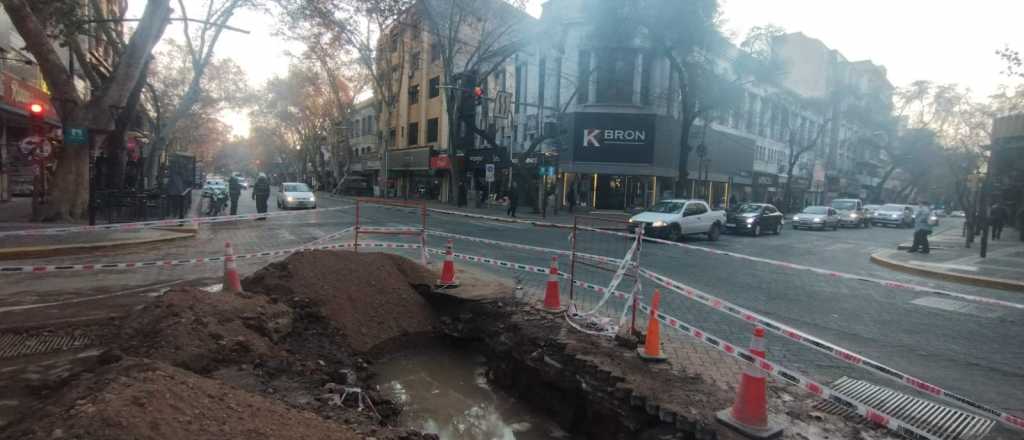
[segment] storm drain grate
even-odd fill
[[[832,389],[850,398],[944,440],[974,440],[983,438],[994,427],[995,421],[952,408],[934,403],[928,400],[914,397],[863,381],[843,377],[831,384]],[[848,416],[857,415],[853,411],[839,404],[829,401],[823,401],[815,406],[820,410],[839,415]]]
[[[16,334],[0,334],[0,359],[5,359],[23,356],[75,349],[85,347],[93,343],[92,339],[86,336],[59,336]]]

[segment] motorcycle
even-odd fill
[[[219,216],[225,211],[229,200],[229,196],[227,192],[219,189],[212,192],[209,197],[210,199],[206,214],[208,216]]]

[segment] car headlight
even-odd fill
[[[289,202],[293,202],[294,200],[294,198],[290,196],[288,196],[287,198],[286,196],[286,201]]]
[[[816,223],[820,222],[823,220],[820,218],[814,218],[812,221]]]
[[[755,218],[747,218],[746,221],[746,223],[751,224],[755,222]]]
[[[317,201],[316,200],[315,196],[311,196],[309,200],[313,202]]]
[[[799,220],[799,216],[793,216],[792,220],[794,221],[798,221]]]
[[[631,218],[630,220],[629,218],[629,223],[634,223],[638,222],[636,220]]]
[[[858,218],[858,215],[855,213],[851,213],[850,216],[850,218],[854,219]]]
[[[654,227],[664,227],[668,225],[668,223],[664,221],[659,220],[652,223],[653,228]]]

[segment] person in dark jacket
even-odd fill
[[[574,209],[577,202],[577,196],[575,188],[575,183],[569,185],[569,190],[567,195],[567,199],[568,209],[570,213],[574,213]]]
[[[508,206],[507,215],[514,218],[516,217],[516,211],[518,204],[518,200],[519,196],[517,187],[513,182],[513,184],[509,191],[508,200]]]
[[[257,209],[258,213],[267,213],[268,201],[271,191],[269,179],[264,173],[260,173],[253,187],[252,197],[256,202]],[[262,217],[257,220],[265,220],[267,217]]]
[[[242,189],[241,183],[238,175],[233,174],[229,180],[230,213],[230,215],[237,215],[239,197]]]
[[[1000,240],[1002,231],[1009,216],[1009,214],[1005,207],[997,203],[991,207],[989,216],[991,224],[991,240]]]

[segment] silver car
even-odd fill
[[[825,206],[810,206],[805,208],[799,213],[793,216],[791,225],[795,229],[805,228],[808,229],[831,229],[834,231],[838,229],[840,221],[837,209]]]
[[[902,227],[912,227],[914,224],[914,209],[910,205],[896,204],[885,204],[877,210],[872,218],[873,225],[880,225]]]
[[[317,200],[313,192],[305,183],[293,182],[286,182],[281,184],[277,197],[277,204],[278,208],[283,209],[304,208],[315,209]]]

